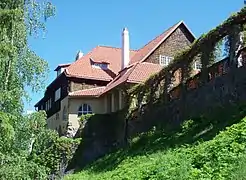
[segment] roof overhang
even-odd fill
[[[70,66],[71,64],[72,63],[68,63],[64,64],[60,64],[53,70],[56,71],[60,69],[60,68],[64,68]]]

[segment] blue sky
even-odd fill
[[[222,22],[234,12],[240,10],[243,6],[243,0],[206,0],[202,1],[194,0],[125,0],[92,0],[88,1],[82,0],[73,0],[67,1],[55,0],[51,0],[56,7],[56,16],[48,21],[47,26],[47,32],[44,38],[30,38],[29,43],[30,47],[41,57],[48,61],[50,70],[49,77],[46,83],[47,85],[54,80],[56,73],[53,71],[57,65],[62,63],[73,62],[77,51],[81,49],[83,53],[86,53],[94,47],[98,45],[105,45],[119,47],[121,46],[121,32],[124,27],[128,28],[130,35],[130,46],[133,50],[139,48],[171,26],[181,20],[183,20],[197,37],[213,28]],[[44,89],[40,93],[31,94],[32,99],[30,103],[25,103],[25,109],[33,109],[34,104],[43,96]]]

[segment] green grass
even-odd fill
[[[160,130],[153,130],[142,134],[132,139],[131,145],[127,148],[119,150],[100,159],[89,165],[81,171],[71,175],[66,176],[64,179],[68,180],[73,179],[90,179],[94,180],[109,179],[115,180],[130,179],[155,179],[186,180],[199,179],[206,180],[211,179],[220,180],[227,179],[240,180],[246,178],[246,155],[245,151],[246,147],[246,105],[230,105],[232,106],[217,108],[208,114],[185,121],[180,128],[170,131],[164,128]]]

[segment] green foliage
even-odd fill
[[[85,114],[81,115],[80,120],[82,124],[83,122],[88,120],[95,114],[86,114],[84,115]]]
[[[41,32],[45,32],[45,23],[47,19],[54,15],[55,11],[54,7],[49,1],[23,0],[1,0],[0,5],[0,71],[0,162],[0,179],[47,179],[51,173],[58,174],[58,166],[63,163],[67,163],[71,157],[72,152],[78,142],[76,141],[59,138],[57,133],[47,129],[45,112],[39,112],[24,116],[22,113],[23,109],[23,98],[27,97],[26,88],[30,88],[34,91],[40,90],[43,86],[47,75],[48,65],[46,61],[36,55],[29,47],[27,42],[29,35],[37,35]]]
[[[231,171],[230,179],[235,180],[244,180],[246,176],[246,153],[244,153],[244,154],[238,157],[237,162],[237,166],[233,171],[232,173]]]
[[[201,75],[198,80],[203,83],[206,83],[208,79],[208,69],[214,62],[219,61],[222,54],[222,48],[225,44],[225,52],[230,51],[230,54],[227,53],[231,60],[235,58],[235,51],[239,45],[238,41],[239,39],[238,33],[242,30],[241,26],[244,25],[245,27],[246,17],[246,7],[243,7],[240,11],[232,15],[226,20],[215,28],[210,31],[206,34],[204,34],[192,43],[191,47],[183,50],[178,54],[175,57],[173,61],[159,72],[153,75],[146,80],[145,83],[135,85],[134,87],[128,90],[128,94],[130,99],[128,104],[129,108],[128,110],[130,115],[133,110],[130,109],[131,105],[135,98],[139,99],[140,103],[147,96],[147,104],[148,108],[151,108],[153,99],[158,99],[155,94],[161,94],[161,100],[163,104],[168,103],[169,98],[166,98],[170,88],[171,82],[169,77],[174,78],[174,72],[180,73],[181,79],[179,86],[181,89],[180,95],[184,97],[186,92],[185,88],[185,83],[187,79],[194,75],[191,67],[196,60],[201,61],[202,66]],[[137,103],[137,108],[141,108],[140,107]]]
[[[230,179],[245,179],[246,135],[246,118],[241,118],[246,115],[245,108],[245,104],[229,106],[224,108],[216,108],[214,111],[200,117],[185,121],[179,129],[169,131],[165,128],[160,130],[154,128],[149,132],[141,134],[133,139],[129,148],[120,150],[110,154],[98,160],[87,167],[82,171],[76,174],[66,176],[65,179],[142,179],[175,179],[186,180],[209,179],[223,180]]]
[[[30,180],[37,179],[46,179],[48,174],[47,175],[46,167],[41,166],[37,164],[32,161],[28,161],[24,158],[18,154],[4,154],[0,153],[1,164],[0,173],[0,179],[12,180],[13,179],[26,179]]]
[[[58,136],[53,136],[53,139],[49,138],[48,141],[43,142],[45,141],[44,137],[40,139],[39,144],[34,146],[34,149],[30,157],[34,162],[45,167],[49,170],[49,174],[54,174],[58,176],[61,176],[60,172],[61,168],[65,168],[66,164],[69,163],[72,158],[75,151],[80,142],[80,139],[72,139],[63,137],[59,138]]]
[[[238,107],[222,108],[217,108],[217,111],[211,114],[211,112],[186,121],[177,129],[169,129],[168,126],[158,130],[154,129],[146,133],[140,135],[132,140],[129,148],[123,149],[108,155],[92,164],[79,173],[67,176],[65,179],[166,179],[187,179],[191,180],[202,179],[214,179],[219,180],[230,179],[232,174],[236,178],[242,178],[244,174],[243,168],[237,168],[238,165],[237,160],[245,154],[246,142],[246,118],[242,119],[241,115],[245,116],[245,106],[236,105]],[[152,102],[159,98],[156,94],[160,93],[165,101],[158,105],[165,106],[168,100],[167,96],[172,78],[175,72],[180,72],[181,78],[180,86],[181,88],[181,98],[185,96],[186,80],[192,75],[191,66],[197,59],[201,61],[202,65],[202,75],[200,81],[206,83],[208,78],[208,68],[216,61],[220,58],[224,39],[226,41],[225,46],[229,53],[230,60],[235,58],[235,51],[238,46],[238,34],[241,25],[244,25],[246,21],[246,6],[239,12],[234,14],[221,24],[192,43],[191,47],[186,49],[176,56],[172,62],[158,73],[150,77],[145,83],[136,85],[127,92],[129,100],[127,112],[129,119],[133,118],[141,107],[141,103],[136,103],[136,108],[131,106],[136,100],[139,102],[147,102],[145,109],[150,110],[154,107]],[[244,160],[240,160],[243,167]],[[228,126],[230,128],[224,129]]]
[[[46,128],[46,116],[45,112],[41,111],[25,116],[20,116],[17,121],[17,117],[0,112],[0,160],[1,158],[0,167],[0,179],[46,179],[47,176],[51,174],[58,176],[60,175],[61,168],[65,168],[65,167],[72,157],[75,150],[80,142],[80,139],[59,138],[57,132],[50,130]]]
[[[35,91],[40,90],[46,77],[48,68],[47,62],[36,55],[29,47],[27,43],[28,35],[37,34],[40,30],[44,31],[44,24],[47,19],[48,18],[54,15],[54,8],[51,3],[46,1],[26,0],[20,0],[16,1],[8,0],[4,0],[0,2],[0,37],[1,41],[0,46],[0,88],[1,92],[0,97],[0,111],[11,113],[20,114],[22,110],[22,98],[25,94],[25,88],[29,87]]]
[[[13,141],[15,134],[13,126],[10,123],[10,119],[9,115],[4,113],[0,112],[0,152],[5,152],[9,150],[10,150],[11,145],[13,142]]]
[[[50,131],[46,129],[44,124],[46,117],[43,112],[33,114],[25,117],[21,116],[17,117],[6,113],[0,112],[0,125],[1,129],[0,148],[0,157],[1,161],[0,170],[0,179],[23,179],[21,178],[30,179],[44,179],[47,177],[49,170],[48,168],[43,166],[36,163],[30,159],[30,150],[33,154],[31,143],[33,139],[35,143],[38,142],[38,136],[45,133],[46,137],[44,138],[51,138],[47,135]],[[42,145],[38,148],[42,151]]]

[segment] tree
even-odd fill
[[[27,116],[22,116],[23,106],[22,98],[26,96],[25,87],[29,87],[34,91],[38,90],[43,86],[45,78],[47,74],[48,66],[47,62],[36,55],[28,46],[28,36],[42,33],[45,29],[45,23],[48,18],[54,15],[54,7],[51,3],[46,1],[26,0],[1,0],[0,5],[0,78],[0,161],[0,179],[44,179],[49,171],[46,167],[34,162],[29,155],[32,150],[32,145],[36,139],[36,144],[40,144],[40,150],[42,151],[41,146],[50,139],[57,138],[57,134],[45,128],[46,116],[44,112],[37,113]],[[44,138],[40,137],[41,134],[47,134]]]
[[[33,89],[31,90],[37,91],[42,85],[45,78],[48,65],[46,61],[37,56],[28,46],[27,40],[29,35],[38,34],[40,31],[45,29],[44,23],[50,16],[54,15],[54,8],[50,2],[38,2],[35,0],[1,0],[0,5],[0,36],[1,40],[0,47],[0,89],[1,93],[0,98],[0,110],[4,112],[13,113],[20,113],[23,107],[21,97],[26,94],[24,89],[25,85]]]

